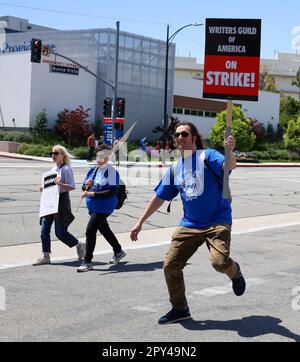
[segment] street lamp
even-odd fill
[[[191,26],[200,26],[205,24],[195,22],[195,23],[188,24],[180,28],[176,31],[170,36],[169,35],[169,24],[167,25],[167,29],[166,50],[166,55],[165,74],[165,78],[164,99],[164,128],[163,126],[164,132],[163,136],[164,142],[164,148],[166,148],[167,140],[168,117],[167,110],[167,101],[168,81],[168,66],[169,50],[171,43],[179,32],[184,29]]]

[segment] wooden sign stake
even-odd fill
[[[225,164],[224,171],[223,192],[223,198],[226,199],[230,199],[231,196],[229,186],[229,182],[230,162],[230,156],[231,150],[227,147],[225,147]],[[233,104],[232,100],[228,100],[227,103],[227,114],[226,127],[225,138],[227,139],[231,134],[232,126],[232,122]]]

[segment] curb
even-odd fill
[[[237,167],[240,168],[263,168],[261,167],[268,168],[286,168],[291,167],[300,168],[300,163],[245,163],[241,163],[237,162]],[[0,151],[0,156],[2,157],[15,159],[32,160],[52,163],[52,159],[34,156],[30,156]],[[152,168],[150,167],[167,168],[172,164],[164,164],[166,165],[160,164],[148,163],[132,162],[128,162],[119,165],[119,167],[131,167],[135,166]],[[83,160],[71,159],[74,161],[85,161]],[[97,165],[95,163],[90,165]]]

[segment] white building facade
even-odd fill
[[[0,34],[0,74],[2,80],[0,86],[0,127],[7,129],[14,127],[18,129],[24,129],[32,127],[37,113],[46,108],[50,128],[54,125],[58,113],[66,109],[74,109],[81,104],[85,109],[91,108],[89,120],[93,123],[96,119],[103,119],[103,101],[105,97],[112,97],[112,88],[80,68],[77,74],[67,73],[59,73],[51,71],[54,65],[77,69],[76,65],[69,63],[58,57],[52,56],[42,56],[42,64],[30,63],[30,42],[32,38],[42,39],[43,45],[49,45],[54,51],[62,54],[87,67],[111,84],[114,84],[114,79],[116,59],[116,29],[98,29],[67,31],[58,30],[15,32],[2,27]],[[131,139],[138,139],[146,135],[150,138],[155,136],[151,131],[162,122],[163,116],[166,44],[159,40],[120,31],[119,60],[118,97],[126,98],[125,115],[125,132],[134,122],[138,122],[131,135]],[[168,114],[172,112],[173,84],[175,57],[175,46],[171,45],[169,57]]]

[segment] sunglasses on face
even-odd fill
[[[186,137],[191,136],[189,135],[191,134],[186,131],[181,131],[183,132],[178,132],[174,133],[174,138],[176,138],[176,139],[180,137],[181,136],[184,138],[188,138]]]
[[[50,156],[53,156],[54,155],[56,156],[61,153],[57,151],[53,151],[55,152],[50,152]]]

